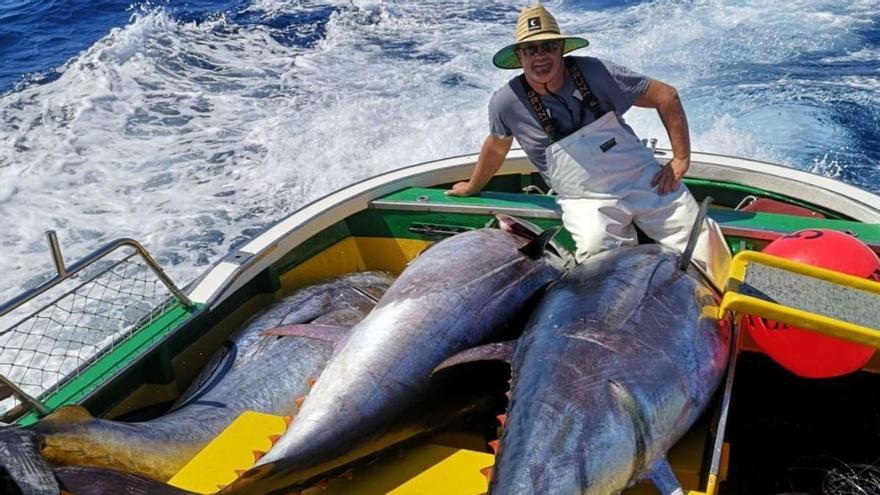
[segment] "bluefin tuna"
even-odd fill
[[[462,233],[436,243],[412,262],[397,279],[370,314],[350,332],[322,373],[287,432],[259,464],[222,493],[274,493],[299,482],[302,469],[342,456],[356,445],[389,429],[426,394],[434,367],[449,356],[490,339],[519,312],[525,303],[544,287],[559,276],[564,267],[563,259],[544,247],[558,230],[548,231],[531,240],[499,229],[485,228]]]
[[[665,495],[682,493],[665,458],[670,447],[690,428],[709,402],[723,374],[729,356],[730,336],[728,321],[716,319],[719,296],[694,268],[679,270],[680,255],[658,244],[616,249],[590,258],[557,281],[540,301],[516,347],[512,362],[512,395],[489,493],[503,495],[602,495],[615,494],[639,480],[650,477]]]
[[[65,407],[45,417],[30,430],[42,445],[42,457],[55,464],[105,467],[166,481],[242,413],[249,410],[282,416],[294,416],[298,411],[297,399],[305,396],[333,352],[334,344],[331,340],[282,335],[284,326],[295,324],[329,325],[343,332],[365,317],[393,281],[387,274],[367,272],[347,275],[331,281],[302,289],[278,302],[252,318],[225,342],[190,388],[164,416],[148,421],[132,423],[93,418],[84,408],[77,406]],[[17,472],[16,465],[26,460],[24,455],[18,459],[10,457],[0,461]],[[18,436],[29,430],[15,429]],[[26,483],[21,474],[20,484]]]

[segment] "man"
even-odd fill
[[[689,167],[690,147],[687,119],[675,87],[592,57],[562,57],[566,53],[587,46],[588,40],[562,35],[554,18],[541,4],[523,9],[518,20],[515,43],[500,50],[493,58],[495,66],[505,69],[522,68],[524,73],[494,93],[489,105],[491,134],[484,141],[476,166],[469,180],[455,184],[447,195],[465,196],[477,193],[501,167],[515,137],[526,153],[556,193],[564,224],[576,242],[578,261],[605,250],[638,243],[634,224],[657,241],[683,252],[700,207],[681,181]],[[643,145],[620,116],[633,105],[656,109],[669,135],[674,157],[662,167],[658,164],[652,151]],[[710,271],[710,245],[717,249],[722,238],[713,221],[704,225],[694,258]]]

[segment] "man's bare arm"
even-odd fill
[[[688,124],[687,119],[676,89],[669,84],[656,80],[651,80],[645,93],[634,102],[636,106],[656,109],[668,133],[673,153],[673,159],[656,174],[652,181],[652,185],[656,186],[659,194],[664,194],[674,191],[678,188],[679,182],[684,176],[690,166],[690,144]]]
[[[446,191],[446,195],[459,196],[468,196],[479,192],[489,181],[501,167],[512,145],[513,140],[513,136],[503,137],[498,137],[490,134],[484,141],[475,167],[469,180],[456,183],[450,190]]]

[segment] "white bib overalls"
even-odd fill
[[[680,251],[684,251],[691,230],[699,211],[699,206],[682,182],[672,194],[660,195],[650,182],[661,167],[650,150],[622,126],[614,111],[609,111],[588,125],[549,146],[546,151],[547,177],[552,188],[556,191],[564,225],[577,244],[576,258],[579,262],[596,253],[622,246],[638,244],[634,224],[656,241]],[[726,275],[730,254],[719,228],[713,220],[707,219],[702,228],[693,257],[716,282]]]

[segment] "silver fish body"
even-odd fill
[[[530,318],[513,358],[512,394],[490,490],[491,494],[609,495],[655,473],[664,474],[666,453],[704,411],[723,375],[729,354],[730,326],[716,320],[718,296],[691,267],[687,273],[678,269],[679,255],[657,244],[621,248],[592,257],[558,280],[547,292]]]
[[[307,323],[353,326],[367,314],[391,283],[393,278],[385,274],[368,272],[347,275],[331,281],[302,289],[278,302],[252,318],[227,340],[188,390],[165,415],[149,421],[125,422],[93,418],[84,408],[73,406],[60,409],[37,423],[32,430],[41,437],[43,457],[57,464],[106,467],[143,475],[162,481],[168,480],[239,415],[248,410],[283,416],[294,416],[298,410],[296,400],[309,393],[309,381],[317,377],[332,354],[335,343],[298,336],[267,335],[262,332],[281,325]]]
[[[322,373],[289,430],[257,466],[228,488],[224,493],[268,493],[288,486],[296,480],[294,473],[306,467],[343,455],[360,442],[386,431],[415,403],[423,399],[428,389],[432,369],[446,358],[464,349],[484,342],[517,315],[526,301],[562,273],[562,260],[548,250],[535,257],[525,255],[520,249],[533,253],[525,247],[529,240],[497,229],[480,229],[463,233],[437,243],[414,260],[397,279],[373,311],[354,328]]]

